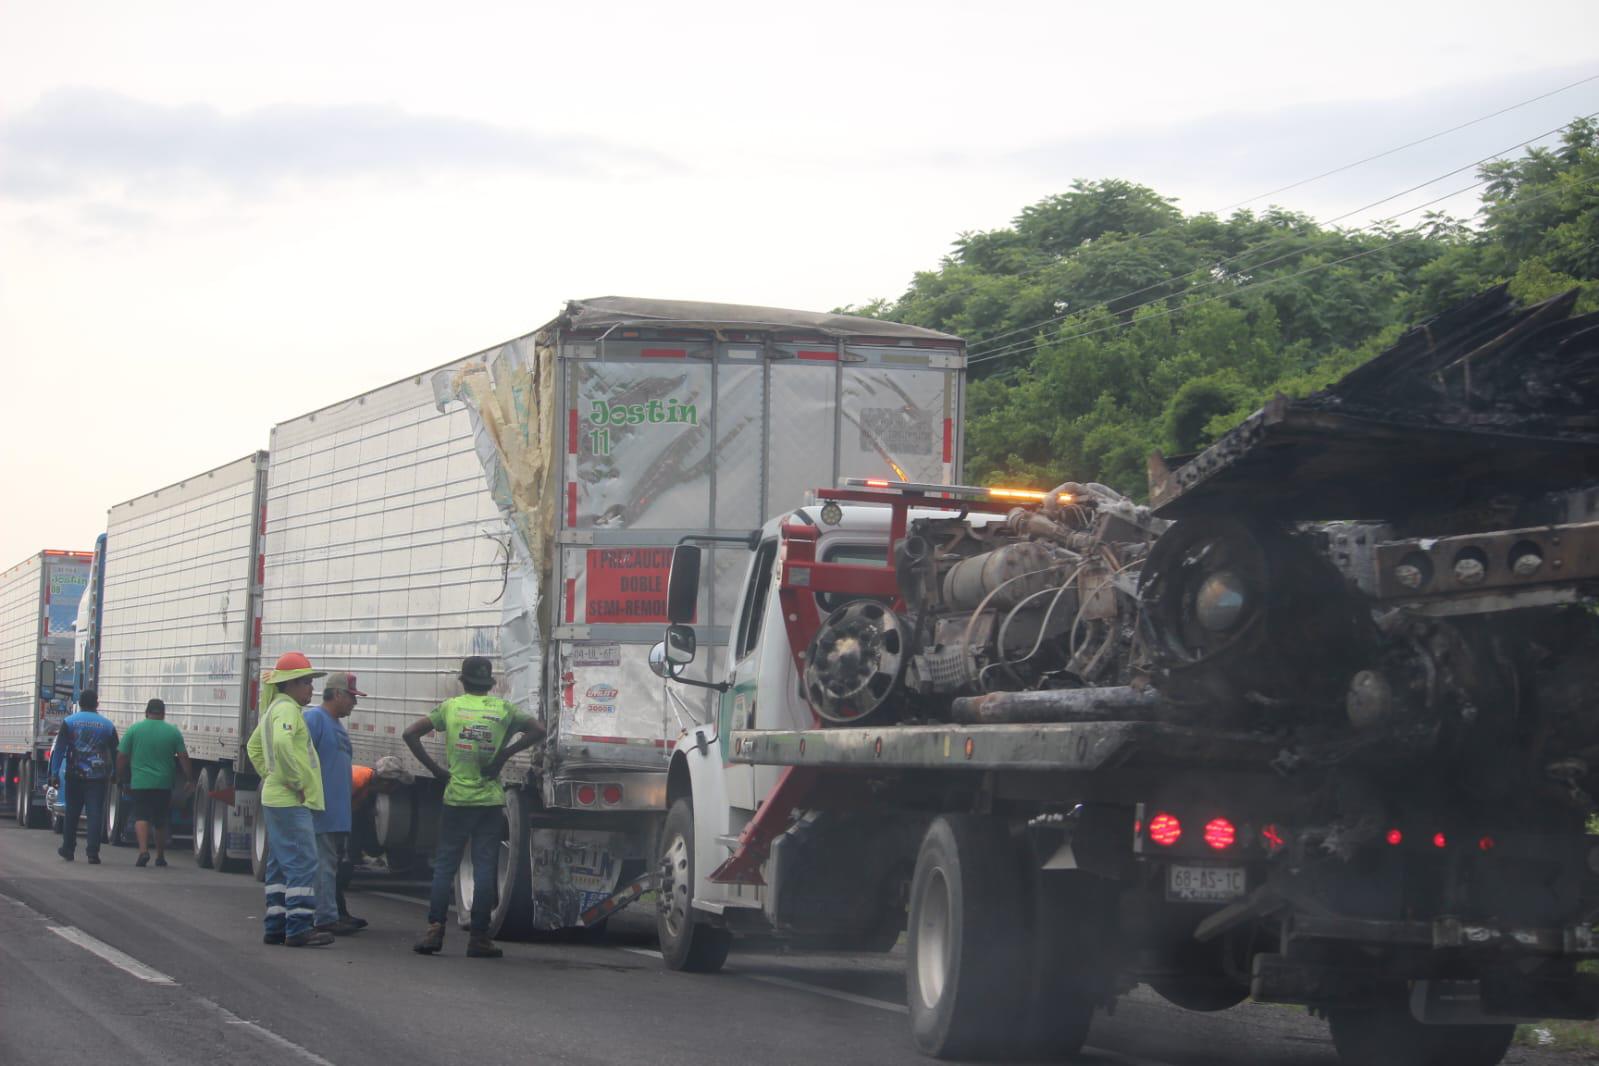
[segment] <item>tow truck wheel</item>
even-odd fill
[[[990,817],[964,815],[935,818],[923,838],[912,882],[906,976],[912,1036],[922,1052],[940,1058],[996,1058],[1031,1053],[1026,1024],[1033,974],[1025,961],[1034,957],[1025,927],[1031,901],[1027,881],[1030,873],[1004,822]]]
[[[685,972],[714,973],[723,968],[733,939],[729,931],[696,921],[693,906],[695,878],[694,843],[694,815],[691,801],[685,798],[672,804],[663,831],[657,905],[657,928],[661,952],[669,968]]]
[[[210,791],[215,787],[215,771],[205,767],[199,773],[195,788],[192,805],[193,845],[196,865],[201,868],[211,868],[213,864],[213,852],[215,839],[212,832]]]
[[[1328,1013],[1331,1035],[1340,1059],[1351,1066],[1497,1066],[1508,1052],[1516,1027],[1506,1024],[1474,1025],[1426,1025],[1416,1020],[1405,1005],[1384,1008],[1336,1010]]]
[[[531,933],[532,915],[531,880],[526,809],[522,788],[506,788],[504,792],[504,817],[502,821],[497,863],[497,903],[490,915],[489,936],[518,940]],[[470,842],[456,870],[455,887],[456,914],[460,928],[468,929],[475,888]]]

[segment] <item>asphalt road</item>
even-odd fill
[[[444,955],[425,959],[408,950],[424,923],[420,883],[361,878],[350,896],[351,909],[372,921],[371,929],[326,948],[297,950],[260,944],[261,891],[249,876],[197,869],[185,846],[167,869],[133,867],[133,850],[105,847],[101,866],[59,860],[55,835],[0,822],[0,1064],[95,1061],[125,1064],[404,1066],[445,1062],[733,1066],[795,1064],[927,1064],[910,1043],[904,1011],[903,957],[735,954],[722,975],[696,976],[666,972],[653,950],[649,914],[619,915],[605,945],[507,943],[503,960],[466,959],[464,934],[452,928]],[[1337,1061],[1324,1026],[1298,1010],[1250,1004],[1211,1016],[1182,1012],[1141,990],[1122,1000],[1114,1016],[1097,1018],[1081,1062],[1121,1066],[1330,1066]],[[1570,1063],[1565,1056],[1517,1048],[1507,1063]]]

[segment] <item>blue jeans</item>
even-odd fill
[[[267,827],[267,858],[265,874],[265,895],[264,932],[269,935],[297,936],[311,931],[314,924],[316,895],[314,886],[318,870],[318,851],[311,810],[303,806],[285,807],[262,806],[261,812]]]
[[[318,832],[316,836],[318,852],[318,869],[315,883],[316,895],[315,925],[320,926],[331,924],[339,920],[341,915],[338,903],[338,874],[343,848],[342,839],[349,834],[340,832]]]
[[[64,851],[68,854],[75,853],[78,822],[80,814],[86,816],[86,854],[91,857],[98,855],[102,838],[107,782],[103,779],[88,779],[68,775],[65,780],[65,808],[62,833]]]
[[[470,842],[474,881],[470,917],[470,930],[475,933],[487,933],[492,913],[498,902],[497,888],[500,827],[503,811],[501,806],[463,807],[445,805],[440,819],[439,842],[433,865],[433,877],[428,918],[429,923],[444,923],[453,894],[453,882],[467,846]]]

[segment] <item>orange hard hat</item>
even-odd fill
[[[281,655],[274,669],[266,673],[262,680],[264,684],[275,685],[305,677],[317,678],[326,676],[326,671],[316,671],[309,660],[302,652],[290,651]]]

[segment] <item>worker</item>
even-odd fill
[[[142,868],[151,863],[150,844],[155,843],[155,867],[166,867],[165,849],[170,839],[170,810],[173,802],[174,760],[182,767],[185,787],[193,787],[195,772],[189,760],[181,730],[165,721],[166,707],[163,699],[153,698],[147,702],[144,719],[133,724],[121,737],[118,748],[117,767],[119,781],[129,789],[139,851],[135,865]]]
[[[459,677],[466,694],[451,698],[406,728],[403,737],[411,752],[434,777],[446,782],[434,865],[427,928],[413,950],[428,956],[442,950],[453,881],[464,851],[470,844],[474,884],[466,955],[494,959],[504,954],[488,934],[489,919],[498,901],[497,884],[500,825],[505,795],[497,777],[508,759],[544,737],[545,728],[513,704],[488,694],[495,682],[491,660],[478,655],[464,659]],[[435,730],[443,732],[448,769],[441,767],[423,747],[420,739]],[[516,742],[506,743],[516,733],[522,734]]]
[[[305,710],[303,716],[319,761],[324,803],[323,809],[312,814],[318,849],[315,928],[339,936],[357,932],[366,924],[343,921],[338,904],[337,875],[347,848],[351,825],[353,757],[351,742],[343,720],[352,713],[362,692],[357,688],[355,674],[335,671],[324,681],[322,703]]]
[[[96,690],[84,690],[79,697],[79,711],[65,718],[56,736],[50,764],[50,776],[65,793],[61,845],[57,852],[67,862],[75,859],[77,829],[80,815],[87,814],[86,855],[88,864],[99,864],[106,792],[116,769],[119,738],[114,724],[97,712],[98,700]]]
[[[325,671],[316,671],[305,655],[294,650],[281,655],[274,668],[263,675],[259,700],[263,712],[247,744],[247,755],[262,780],[260,803],[268,834],[262,942],[297,947],[328,945],[335,939],[329,931],[314,929],[318,854],[313,813],[325,809],[319,760],[301,709],[311,702],[315,679],[327,676]]]

